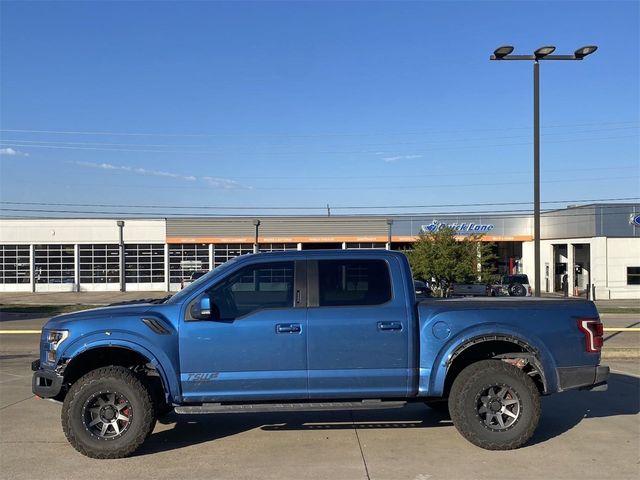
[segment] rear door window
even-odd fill
[[[318,262],[319,306],[355,306],[378,305],[388,302],[392,297],[392,292],[388,264],[382,260],[365,260],[322,260]]]

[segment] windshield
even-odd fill
[[[191,293],[199,289],[201,285],[210,282],[208,281],[217,276],[233,265],[237,260],[237,256],[203,275],[183,289],[178,292],[166,301],[167,304],[173,304],[180,303],[185,298],[189,297]]]

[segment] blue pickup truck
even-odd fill
[[[485,449],[515,449],[525,444],[535,431],[541,414],[540,396],[572,389],[605,390],[609,368],[599,364],[603,329],[593,302],[577,300],[515,298],[493,299],[428,299],[417,303],[409,264],[402,253],[379,250],[359,251],[308,251],[245,255],[228,261],[162,302],[111,306],[52,317],[41,332],[40,359],[33,362],[33,391],[37,396],[62,401],[62,425],[67,439],[82,454],[96,458],[121,458],[134,452],[151,432],[158,417],[172,411],[179,415],[298,410],[391,408],[420,401],[449,416],[460,433],[469,441]]]

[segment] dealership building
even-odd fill
[[[433,231],[446,225],[454,229],[459,237],[482,233],[482,240],[495,243],[498,274],[525,273],[534,285],[533,219],[531,215],[494,213],[489,215],[306,216],[139,218],[110,219],[102,218],[0,218],[0,291],[10,292],[101,291],[175,291],[194,271],[209,270],[236,256],[253,252],[318,249],[383,248],[408,249],[420,233]],[[621,204],[617,203],[573,206],[543,213],[541,219],[541,283],[543,292],[559,292],[563,275],[567,274],[571,295],[582,295],[589,285],[595,285],[597,298],[626,299],[640,298],[640,204]]]

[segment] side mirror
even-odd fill
[[[208,295],[204,294],[196,299],[196,301],[191,305],[190,312],[192,318],[199,320],[206,320],[211,319],[211,304],[210,299]]]

